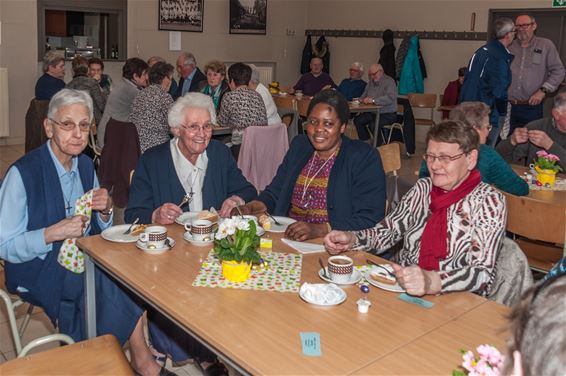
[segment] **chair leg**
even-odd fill
[[[13,339],[16,352],[17,355],[19,355],[22,349],[21,343],[21,339],[18,331],[14,309],[21,304],[21,301],[12,302],[11,298],[5,291],[0,289],[0,296],[4,301],[6,305],[10,327],[12,334]]]
[[[19,332],[18,332],[20,337],[23,337],[23,335],[31,318],[32,312],[34,308],[35,307],[31,304],[30,303],[26,313],[20,326]]]
[[[393,133],[393,130],[396,128],[393,126],[392,125],[389,129],[389,133],[387,141],[387,145],[388,144],[391,142],[391,138]]]

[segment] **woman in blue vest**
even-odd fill
[[[44,127],[49,140],[40,147],[26,154],[11,166],[0,189],[0,258],[5,260],[5,275],[7,289],[31,304],[42,307],[54,325],[58,327],[60,332],[69,335],[76,341],[86,340],[84,292],[84,277],[80,271],[62,261],[60,252],[66,255],[67,240],[98,233],[112,225],[112,201],[106,189],[100,188],[95,173],[92,160],[82,153],[86,145],[93,118],[93,102],[85,91],[62,89],[51,99]],[[155,361],[145,342],[141,318],[143,310],[102,272],[95,268],[97,315],[97,335],[114,334],[122,344],[129,340],[132,357],[131,365],[136,372],[149,375],[168,374]],[[92,218],[76,214],[75,209],[77,200],[92,189]]]

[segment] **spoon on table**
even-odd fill
[[[319,257],[318,262],[319,260],[319,263],[322,268],[322,273],[323,277],[329,280],[331,280],[330,279],[326,271],[326,268],[322,260],[323,259]]]
[[[374,260],[367,259],[366,261],[367,263],[380,268],[386,271],[388,275],[389,275],[394,278],[396,278],[396,275],[390,271],[390,270],[379,264],[373,261]]]

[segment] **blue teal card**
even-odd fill
[[[410,296],[405,293],[399,294],[399,298],[404,301],[410,303],[415,304],[427,309],[432,308],[434,304],[432,302],[425,300],[421,298]]]
[[[307,356],[321,356],[320,334],[316,332],[301,332],[300,334],[303,354]]]

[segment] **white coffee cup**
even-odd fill
[[[213,224],[210,220],[197,219],[193,219],[190,224],[186,223],[184,226],[186,231],[190,233],[194,241],[203,241],[208,239],[212,239],[212,232]]]
[[[328,258],[328,274],[331,280],[336,283],[346,283],[350,281],[353,271],[353,261],[350,257],[344,256],[338,255],[340,256],[332,256]]]
[[[303,96],[303,92],[301,90],[297,90],[296,92],[295,90],[295,96],[297,99],[301,99]]]
[[[359,98],[353,98],[351,103],[353,107],[354,106],[359,106],[360,104]]]
[[[167,228],[163,226],[150,226],[145,229],[145,231],[139,235],[139,241],[146,243],[146,248],[162,248],[165,246],[165,242],[167,238]]]

